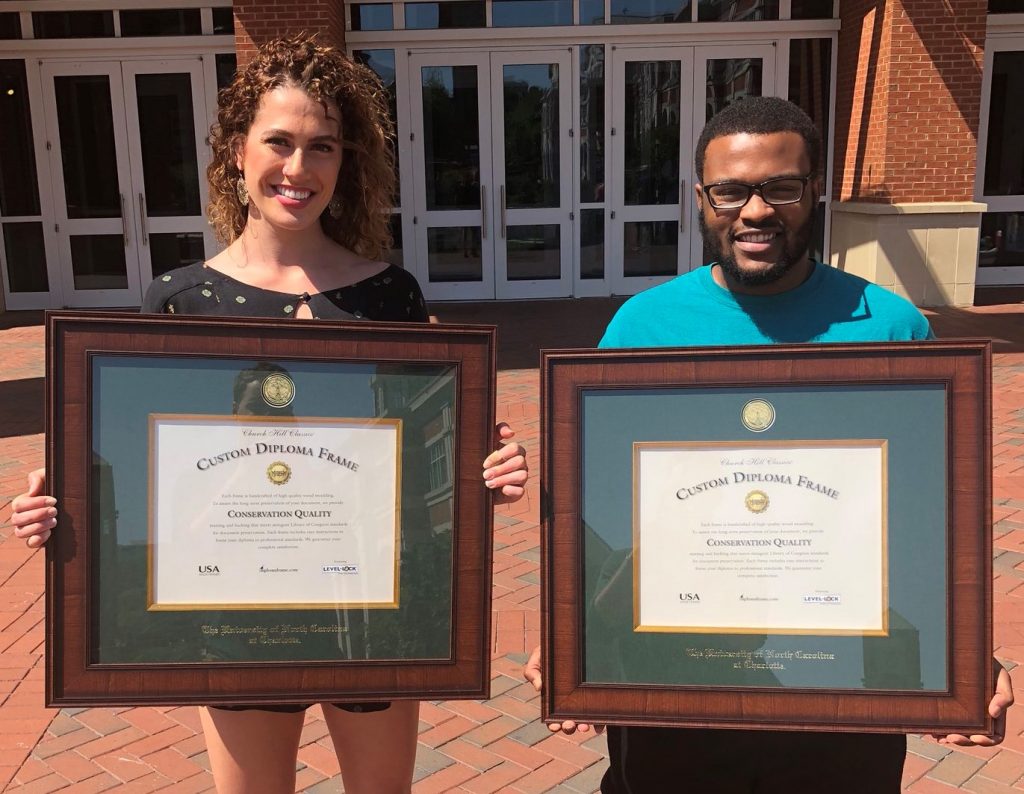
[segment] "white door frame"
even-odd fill
[[[984,184],[991,103],[992,77],[995,54],[999,52],[1024,52],[1024,30],[1017,30],[1013,32],[996,34],[990,29],[985,44],[979,132],[977,150],[977,164],[975,182],[975,201],[987,204],[987,213],[1010,212],[1024,213],[1024,195],[986,195]],[[1018,285],[1024,283],[1024,266],[981,266],[979,250],[979,261],[976,273],[976,286]]]
[[[55,228],[58,238],[58,257],[63,299],[66,304],[81,307],[106,307],[138,305],[141,290],[137,247],[138,237],[134,229],[131,196],[132,181],[128,152],[128,137],[121,66],[120,61],[89,61],[85,62],[45,62],[40,66],[44,89],[44,109],[49,152]],[[87,76],[104,75],[108,80],[115,151],[117,184],[121,205],[121,218],[73,219],[68,218],[56,98],[55,78],[63,76]],[[122,289],[98,289],[80,290],[75,288],[71,254],[71,237],[80,235],[118,235],[123,239],[127,285]]]
[[[418,266],[416,275],[427,300],[483,300],[494,298],[494,261],[489,228],[493,214],[492,144],[489,59],[486,52],[454,52],[433,51],[424,54],[414,53],[409,56],[410,116],[413,139],[412,156],[414,182],[413,227],[414,231],[412,245]],[[473,66],[477,68],[477,126],[479,138],[479,184],[481,188],[480,208],[465,210],[428,210],[426,188],[425,141],[422,90],[422,68],[432,66]],[[429,229],[440,227],[478,227],[481,232],[481,279],[476,280],[432,282],[429,277],[428,237]]]
[[[493,174],[497,189],[490,194],[497,205],[491,214],[494,246],[495,276],[495,296],[499,299],[520,299],[571,296],[574,269],[573,254],[574,244],[573,185],[572,120],[571,107],[574,73],[570,51],[566,48],[520,52],[494,52],[490,53],[491,71]],[[558,99],[559,197],[557,207],[521,209],[507,208],[504,202],[506,177],[504,127],[504,66],[554,63],[559,69]],[[514,225],[556,225],[560,228],[559,253],[560,274],[558,279],[530,280],[512,280],[508,279],[507,227]]]
[[[141,286],[144,291],[153,278],[149,234],[172,233],[197,233],[203,235],[206,258],[211,257],[218,247],[205,214],[208,201],[208,186],[206,171],[210,158],[209,147],[204,143],[208,129],[205,123],[206,93],[204,89],[204,65],[198,57],[161,60],[129,61],[122,64],[128,130],[129,152],[132,176],[133,220],[138,245]],[[188,74],[190,78],[194,134],[199,192],[199,214],[193,216],[149,217],[146,199],[140,127],[135,77],[141,74]]]

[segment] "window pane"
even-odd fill
[[[228,54],[216,54],[215,61],[218,91],[231,83],[235,76],[237,69],[237,56],[233,53]]]
[[[163,10],[121,10],[121,37],[194,35],[202,35],[200,9]]]
[[[995,267],[1024,266],[1024,212],[1008,212],[1004,213],[984,213],[982,217],[979,251],[979,267]]]
[[[425,178],[428,210],[480,209],[480,153],[478,121],[478,94],[477,71],[476,66],[439,66],[421,68],[423,102]]]
[[[41,221],[27,223],[3,223],[3,233],[8,276],[9,292],[45,292],[49,290],[42,225]]]
[[[230,6],[225,8],[212,8],[213,24],[213,35],[229,35],[234,33],[234,19],[233,10]]]
[[[984,188],[986,195],[1015,195],[1024,194],[1024,148],[1021,144],[1024,139],[1024,116],[1021,112],[1024,102],[1024,51],[995,52],[992,74]]]
[[[122,235],[71,235],[70,240],[74,286],[75,290],[112,289],[126,289],[128,285],[124,243]]]
[[[706,106],[706,121],[718,112],[734,102],[750,96],[760,96],[762,89],[762,62],[761,58],[753,59],[732,58],[734,59],[715,59],[707,61]]]
[[[604,201],[605,163],[604,129],[605,121],[605,103],[604,45],[580,45],[580,158],[581,180],[580,200],[584,203]]]
[[[829,111],[831,92],[831,39],[803,39],[791,41],[789,73],[789,99],[800,107],[812,118],[820,133],[824,142],[828,140]],[[821,175],[828,175],[827,153],[827,146],[823,145],[820,169]]]
[[[356,50],[353,54],[355,60],[373,70],[379,78],[388,94],[390,118],[394,127],[396,138],[389,140],[395,166],[395,194],[393,198],[393,205],[398,208],[401,204],[399,183],[400,175],[399,152],[396,142],[399,131],[398,127],[395,52],[389,49],[372,50]]]
[[[136,74],[136,84],[147,215],[153,217],[195,216],[201,214],[199,176],[190,74],[186,73]]]
[[[698,7],[698,21],[750,21],[777,20],[779,16],[779,7],[778,0],[700,0]]]
[[[988,5],[988,12],[997,14],[1002,13],[1020,13],[1024,12],[1021,5],[1021,0],[989,0]],[[803,0],[806,2],[809,0]]]
[[[38,184],[31,126],[31,117],[24,62],[20,59],[0,60],[0,140],[3,146],[3,154],[0,158],[0,216],[38,215],[40,211]]]
[[[45,12],[33,12],[33,26],[35,39],[69,38],[114,37],[113,13],[109,11],[80,11],[68,12],[49,11]]]
[[[512,208],[556,207],[560,204],[559,187],[560,172],[559,87],[558,64],[517,64],[503,66],[504,128],[505,168],[507,188],[507,207]]]
[[[480,227],[448,227],[428,229],[428,277],[431,282],[470,281],[475,282],[482,281],[481,238]]]
[[[395,213],[391,215],[389,224],[392,242],[390,249],[385,253],[384,260],[392,264],[399,266],[404,266],[404,255],[402,233],[402,217],[400,213]]]
[[[833,4],[828,0],[792,0],[791,13],[791,19],[828,19],[833,18]]]
[[[677,271],[678,244],[679,232],[677,221],[649,221],[623,223],[624,252],[624,276],[664,276],[675,275]]]
[[[0,39],[20,39],[22,35],[20,20],[20,14],[15,12],[0,13]]]
[[[149,242],[151,249],[152,274],[154,278],[176,268],[206,260],[203,236],[201,233],[161,233],[149,235]]]
[[[648,23],[691,22],[691,0],[612,0],[611,7],[611,24]]]
[[[680,63],[676,61],[654,61],[650,62],[626,62],[625,67],[625,171],[624,175],[625,203],[629,205],[671,205],[679,202],[680,88]]]
[[[580,0],[580,25],[605,24],[605,7],[604,0]]]
[[[445,2],[405,3],[405,28],[412,29],[482,28],[486,26],[486,18],[485,3],[480,0],[469,2]]]
[[[492,0],[492,27],[532,27],[572,25],[572,5],[571,0]]]
[[[58,76],[54,80],[67,213],[68,219],[87,218],[121,218],[122,212],[117,175],[117,155],[114,136],[109,78],[105,75],[84,75],[80,76]]]
[[[507,277],[509,281],[524,280],[545,280],[558,279],[560,275],[560,225],[528,225],[508,226],[506,243],[507,261]]]
[[[582,279],[604,279],[604,209],[585,209],[580,211],[580,273]]]
[[[393,30],[393,11],[391,3],[386,4],[359,4],[351,6],[352,31]]]

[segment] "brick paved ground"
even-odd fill
[[[10,499],[23,489],[25,472],[42,464],[42,332],[39,315],[0,315],[0,785],[13,792],[170,791],[188,792],[213,790],[195,708],[68,709],[49,710],[42,707],[43,555],[30,552],[9,531]],[[495,535],[492,698],[486,701],[426,703],[422,707],[415,791],[594,792],[607,762],[604,738],[552,736],[538,720],[538,700],[519,674],[526,652],[538,643],[538,490],[535,482],[523,501],[498,512]],[[992,336],[996,342],[994,381],[995,588],[996,652],[1013,670],[1017,691],[1024,694],[1024,681],[1017,664],[1024,661],[1024,307],[998,306],[972,310],[941,310],[932,319],[940,335]],[[538,410],[536,352],[540,346],[565,347],[591,345],[618,301],[589,301],[434,307],[442,320],[497,322],[500,336],[498,416],[514,424],[536,463]],[[1007,739],[999,749],[954,751],[928,740],[911,737],[904,782],[908,791],[921,793],[963,790],[986,794],[1024,790],[1024,708],[1011,710]],[[339,769],[318,708],[309,711],[299,758],[299,790],[313,792],[341,792]]]

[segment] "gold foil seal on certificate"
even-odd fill
[[[288,375],[281,373],[272,373],[264,379],[261,386],[261,392],[263,399],[269,407],[281,408],[286,407],[293,401],[295,394],[295,386],[293,381]]]
[[[268,466],[267,471],[267,476],[270,482],[276,485],[282,485],[288,482],[291,477],[291,468],[285,463],[281,461],[275,461]]]
[[[753,490],[747,494],[744,501],[747,509],[751,512],[756,514],[764,512],[768,508],[770,501],[768,496],[763,490]]]
[[[755,399],[747,402],[741,412],[741,421],[746,428],[753,432],[763,432],[767,430],[773,425],[776,416],[774,406],[765,399]]]

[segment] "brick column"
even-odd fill
[[[968,304],[972,301],[981,206],[973,202],[987,0],[841,0],[841,29],[838,49],[835,151],[832,262],[894,289],[919,304]],[[865,246],[873,237],[877,244]]]
[[[339,47],[344,47],[344,0],[234,0],[236,50],[239,67],[243,67],[251,58],[259,46],[267,41],[280,36],[304,31],[318,33],[328,42]]]

